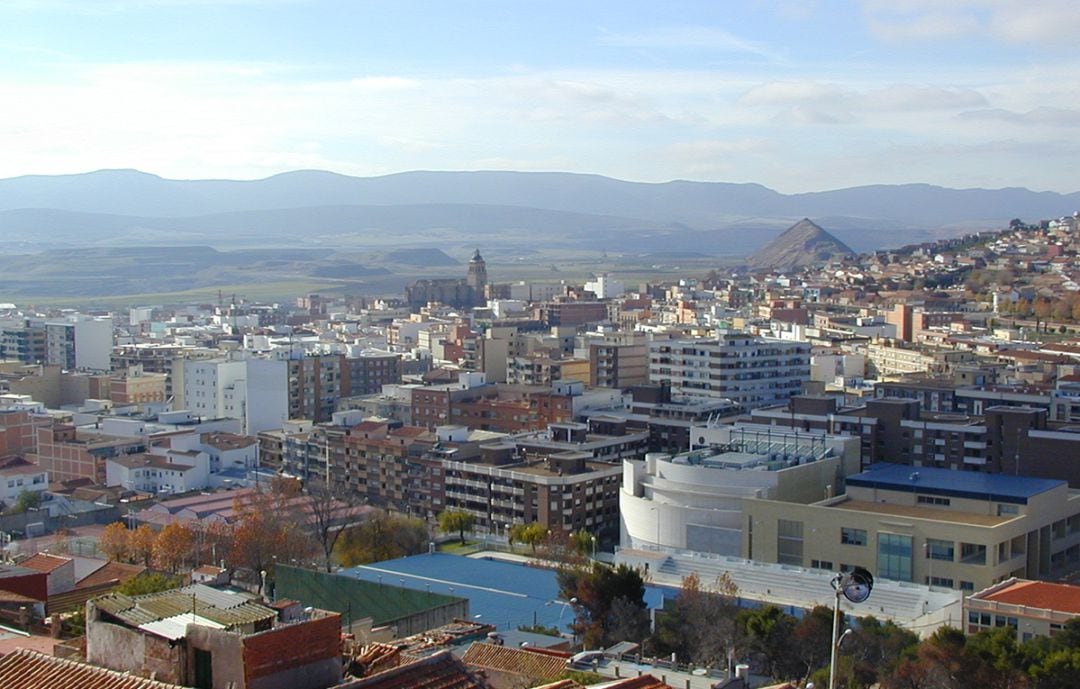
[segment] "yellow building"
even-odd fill
[[[1064,481],[886,464],[880,464],[847,479],[846,494],[807,505],[752,498],[744,499],[743,556],[749,559],[831,570],[860,566],[869,569],[875,577],[973,591],[981,590],[1011,577],[1042,578],[1061,574],[1080,565],[1080,491],[1071,491]]]

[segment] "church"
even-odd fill
[[[411,309],[418,309],[434,301],[458,308],[469,308],[486,304],[485,291],[487,283],[486,264],[477,248],[469,262],[467,276],[462,279],[447,278],[419,280],[406,287],[405,298]]]

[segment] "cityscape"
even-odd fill
[[[94,688],[155,689],[967,689],[1068,689],[1080,671],[1080,192],[1073,188],[1076,60],[1046,47],[1045,32],[1079,28],[1070,8],[1054,1],[957,3],[769,2],[748,9],[678,1],[679,21],[646,4],[530,5],[218,0],[43,2],[0,7],[0,49],[14,57],[0,79],[12,102],[0,196],[0,689]],[[807,29],[838,40],[813,45]]]

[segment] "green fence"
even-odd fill
[[[462,601],[459,597],[404,588],[388,584],[365,581],[345,576],[278,564],[275,569],[276,576],[275,595],[277,599],[288,598],[312,607],[342,613],[344,624],[348,625],[357,620],[370,617],[375,627],[408,618]]]

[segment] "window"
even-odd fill
[[[951,562],[954,561],[954,542],[945,540],[931,539],[926,539],[926,555],[929,559],[947,561]]]
[[[974,583],[969,581],[961,581],[959,588],[964,591],[974,591]]]
[[[933,576],[935,577],[928,577],[928,583],[932,586],[937,586],[941,587],[954,588],[954,580],[950,578],[939,577]]]
[[[819,560],[813,559],[815,560],[811,560],[811,568],[818,569],[827,570],[832,571],[833,567],[833,563],[829,561]]]
[[[1019,508],[1017,505],[1007,504],[997,504],[997,516],[1010,516],[1019,514]]]
[[[951,503],[950,499],[935,496],[919,495],[917,497],[917,503],[920,504],[940,506],[949,506]]]
[[[779,564],[803,565],[803,522],[780,519],[778,523],[777,532],[777,560]]]
[[[912,537],[898,534],[879,533],[878,538],[878,573],[882,578],[906,581],[912,581]]]
[[[841,543],[849,545],[864,546],[867,541],[867,531],[863,529],[859,529],[846,527],[841,527]]]
[[[981,544],[961,543],[961,562],[967,564],[986,565],[986,546]]]

